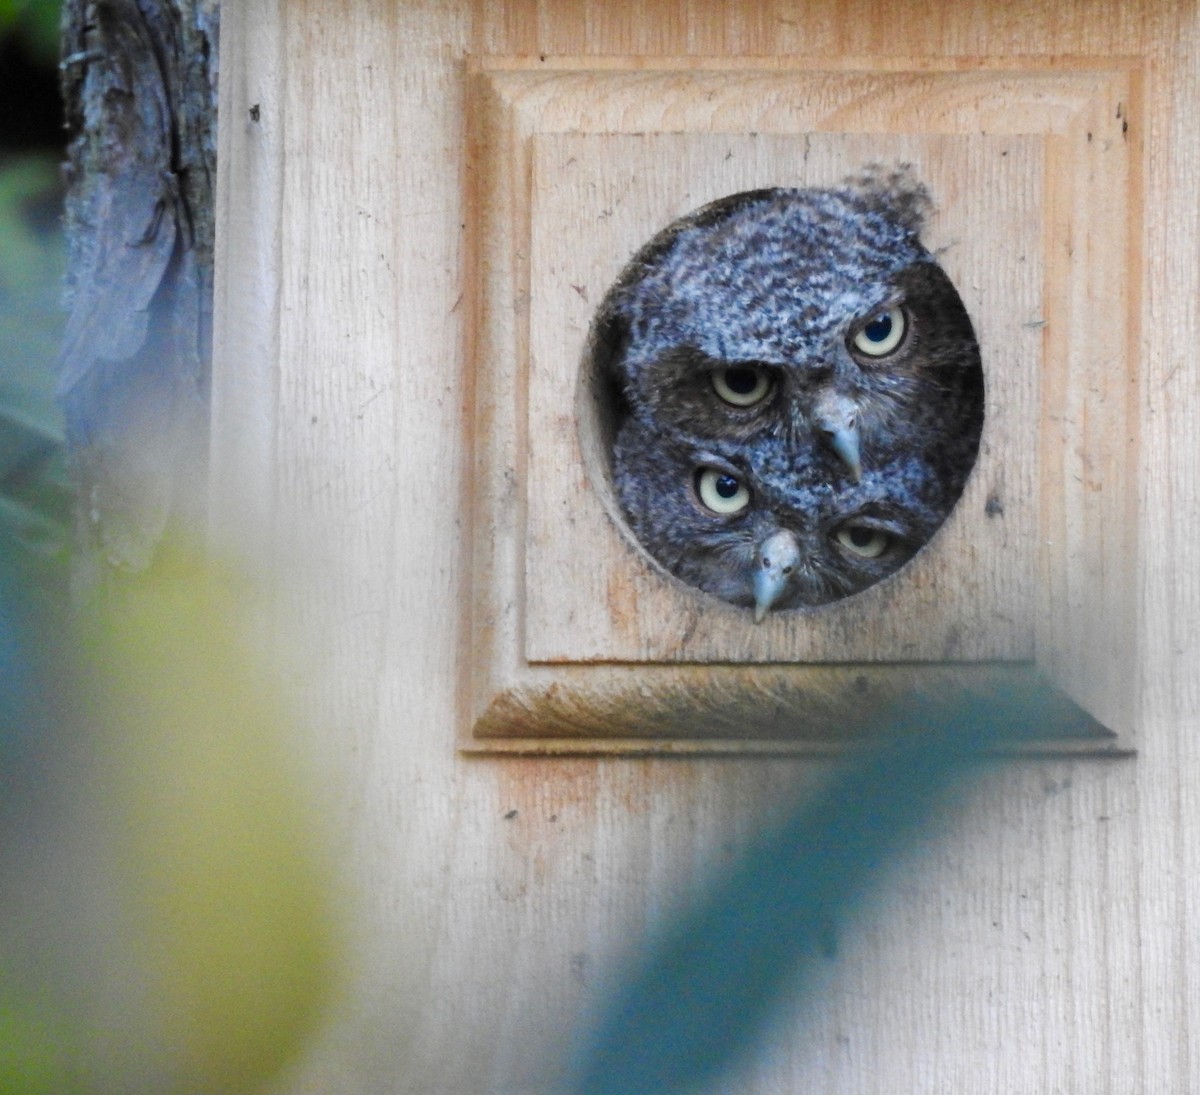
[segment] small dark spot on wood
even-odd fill
[[[315,425],[318,421],[318,416],[312,415],[310,420],[310,424]]]
[[[548,820],[552,823],[557,822],[558,818],[558,814],[550,814]]]
[[[571,288],[586,302],[588,299],[587,291],[585,286],[581,285],[572,284]]]
[[[856,693],[861,694],[865,694],[869,688],[869,682],[867,676],[860,674],[854,678],[853,686]]]
[[[510,810],[503,815],[504,820],[511,820],[515,819],[518,815],[518,810],[514,808]]]
[[[1089,143],[1093,141],[1093,132],[1087,131],[1086,138]]]
[[[990,518],[1003,515],[1004,511],[1002,500],[997,495],[991,495],[987,500],[985,507],[985,513]]]
[[[544,63],[548,56],[544,53],[540,53],[539,58],[540,62]]]
[[[1124,137],[1128,131],[1128,121],[1123,119],[1122,124],[1122,133]]]
[[[249,108],[249,117],[252,122],[258,123],[261,117],[260,104],[256,103]]]

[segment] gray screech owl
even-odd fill
[[[639,251],[605,299],[592,329],[592,352],[614,413],[612,468],[617,497],[634,534],[658,562],[682,579],[732,603],[754,606],[757,620],[769,609],[821,604],[863,589],[898,569],[926,542],[956,503],[977,454],[983,416],[983,375],[972,324],[951,281],[918,239],[931,199],[907,170],[871,170],[835,189],[761,189],[721,199],[672,224]]]

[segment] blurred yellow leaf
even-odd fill
[[[161,1041],[180,1090],[251,1091],[290,1059],[310,1034],[334,987],[337,949],[332,871],[320,837],[314,799],[297,758],[297,738],[282,696],[242,641],[237,604],[224,582],[167,550],[165,564],[103,605],[89,634],[101,726],[101,748],[110,813],[115,820],[118,869],[127,891],[131,918],[143,952],[139,955]]]

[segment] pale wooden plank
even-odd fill
[[[218,228],[214,297],[214,357],[217,373],[212,392],[209,512],[213,537],[259,552],[268,541],[277,466],[276,442],[279,420],[276,398],[279,312],[280,199],[284,172],[283,141],[286,122],[283,86],[287,62],[283,52],[281,14],[275,4],[227,12],[220,78]]]
[[[791,138],[711,135],[606,137],[567,136],[535,138],[532,288],[527,572],[540,578],[526,586],[525,649],[530,660],[839,661],[857,662],[1032,657],[1032,555],[1014,548],[1032,542],[1034,528],[1027,504],[1034,494],[1032,456],[1036,409],[1038,336],[1028,328],[1042,314],[1037,269],[1040,170],[1037,142],[998,138],[910,138],[808,133]],[[822,611],[778,614],[756,626],[747,614],[678,588],[648,563],[639,563],[634,591],[625,591],[631,556],[582,471],[600,455],[582,456],[574,421],[579,357],[594,308],[630,254],[668,221],[722,195],[769,185],[832,186],[871,160],[912,163],[940,205],[927,237],[958,284],[982,338],[990,405],[980,463],[955,515],[904,572],[857,597]],[[987,498],[1004,498],[1003,520],[986,517]],[[994,233],[970,232],[971,223],[993,225]],[[968,198],[994,203],[990,209],[970,205]],[[595,482],[604,474],[594,465],[588,478]],[[579,574],[581,552],[590,560]]]
[[[564,52],[579,51],[586,52],[589,39],[588,15],[592,9],[590,0],[564,0],[560,3],[555,0],[535,0],[538,14],[538,30],[537,53],[551,55]]]
[[[1200,1020],[1200,994],[1195,973],[1200,956],[1192,926],[1200,912],[1200,826],[1200,806],[1192,773],[1200,769],[1200,748],[1193,730],[1200,711],[1200,569],[1195,536],[1200,508],[1200,476],[1195,423],[1200,419],[1200,381],[1188,345],[1197,339],[1200,277],[1196,243],[1200,229],[1194,182],[1200,139],[1186,107],[1163,111],[1147,140],[1145,296],[1142,348],[1148,366],[1141,394],[1143,436],[1140,522],[1144,525],[1142,612],[1139,630],[1144,666],[1142,775],[1138,785],[1139,820],[1144,839],[1137,878],[1141,900],[1141,979],[1144,1002],[1141,1023],[1147,1076],[1180,1076],[1179,1082],[1195,1087],[1200,1077],[1195,1030]],[[1200,27],[1194,5],[1159,12],[1152,56],[1151,102],[1187,104],[1200,98]]]
[[[637,6],[608,5],[605,13],[592,12],[585,0],[551,4],[543,0],[512,0],[506,5],[483,5],[480,14],[491,53],[523,56],[567,53],[601,55],[639,52],[631,46],[640,36],[655,35],[663,55],[716,52],[732,57],[775,55],[796,57],[928,55],[947,56],[1025,55],[1039,57],[1060,55],[1131,56],[1143,51],[1146,44],[1172,32],[1167,8],[1147,13],[1142,7],[1084,0],[1049,6],[1034,0],[1018,0],[1001,8],[988,0],[930,5],[920,0],[772,0],[741,4],[732,0],[692,0],[694,14],[678,22],[676,0]],[[715,51],[687,48],[698,32],[717,44]],[[536,29],[531,36],[529,13],[536,10]],[[697,21],[706,24],[703,32],[693,29]]]
[[[1104,382],[1105,361],[1093,361],[1092,341],[1117,355],[1130,350],[1120,307],[1087,309],[1096,264],[1071,242],[1078,237],[1108,248],[1114,271],[1127,271],[1124,195],[1132,185],[1116,104],[1130,96],[1137,69],[1121,59],[1110,72],[1075,63],[1030,71],[1026,62],[882,75],[861,70],[865,61],[840,61],[848,70],[779,75],[759,62],[734,74],[716,58],[687,68],[669,59],[628,72],[587,59],[558,58],[552,66],[478,65],[478,120],[480,233],[488,253],[479,352],[477,502],[482,507],[474,598],[485,626],[471,665],[497,667],[476,700],[475,713],[486,710],[520,646],[530,660],[752,659],[786,648],[794,658],[1012,657],[1017,649],[986,645],[999,620],[1023,618],[1015,604],[994,608],[976,585],[957,604],[977,611],[976,621],[960,614],[953,644],[931,622],[955,600],[946,596],[947,559],[936,550],[957,535],[959,558],[972,557],[1010,522],[982,522],[983,497],[1012,502],[1012,542],[1046,553],[1039,590],[1039,656],[1085,705],[1121,729],[1131,726],[1133,530],[1126,518],[1133,500],[1129,396],[1071,415],[1070,400]],[[738,612],[687,600],[629,553],[579,471],[584,461],[574,446],[574,363],[594,306],[626,256],[664,221],[707,198],[755,184],[794,181],[832,137],[812,131],[857,132],[858,161],[891,147],[893,157],[921,161],[921,154],[871,132],[918,127],[957,135],[958,148],[975,129],[1045,133],[1056,168],[1046,179],[1010,159],[1015,188],[968,170],[978,155],[940,173],[934,189],[948,194],[942,232],[957,244],[948,252],[980,327],[993,402],[984,440],[985,463],[948,530],[902,575],[834,610],[737,628]],[[1037,388],[1043,389],[1043,532],[1021,532],[1020,504],[1038,492],[1019,486],[1039,444],[1002,426],[1004,412],[1030,430],[1038,413],[1021,410],[1016,393]],[[791,130],[803,144],[783,145],[771,168],[755,154],[732,156],[732,138],[712,136],[712,154],[693,163],[683,152],[703,145],[704,129]],[[698,127],[676,150],[637,149],[651,138],[632,135],[628,148],[589,151],[588,137],[553,134],[582,126],[599,133]],[[1047,301],[1020,303],[1040,256],[1032,236],[1007,260],[1001,253],[1020,239],[1016,224],[1052,225]],[[1080,462],[1085,426],[1094,436],[1130,438],[1106,476],[1085,476],[1061,454]],[[1010,209],[969,209],[963,201],[997,200],[1023,186],[1050,191],[1053,204],[1043,217],[1028,196]],[[959,569],[995,579],[994,590],[1021,601],[1021,583],[989,562]],[[919,619],[923,646],[881,633]],[[1130,300],[1130,275],[1124,273],[1102,289],[1121,302]],[[525,392],[528,331],[535,331],[533,391]],[[557,612],[571,624],[547,646],[547,620]],[[940,583],[923,582],[930,605],[913,602],[923,565]],[[1010,287],[986,284],[1003,270],[1027,273]],[[557,140],[583,142],[560,153],[555,168],[547,152]],[[1074,177],[1094,177],[1092,194],[1074,196]],[[638,622],[638,613],[666,629],[655,639]],[[526,425],[524,405],[554,429]],[[1049,316],[1046,365],[1036,365]],[[594,564],[576,577],[574,559],[586,555]],[[522,569],[538,577],[526,597]],[[520,485],[528,479],[531,492],[528,513]],[[565,497],[571,522],[558,518]],[[709,191],[691,188],[707,174]],[[599,216],[579,215],[597,201]]]
[[[460,58],[476,38],[463,9],[364,2],[351,5],[302,4],[227,12],[223,79],[250,89],[279,42],[280,67],[260,95],[285,97],[283,155],[258,169],[240,111],[222,113],[222,285],[216,383],[222,451],[216,496],[230,498],[240,471],[250,500],[266,499],[279,537],[303,542],[312,562],[293,571],[317,647],[298,691],[324,726],[321,750],[344,765],[348,800],[330,819],[358,893],[355,979],[335,1023],[287,1088],[292,1092],[466,1093],[544,1090],[555,1044],[625,940],[716,860],[725,859],[801,780],[821,774],[810,761],[462,760],[452,752],[463,540],[454,522],[465,479],[460,408],[465,399],[460,227],[464,222]],[[877,48],[888,55],[1150,55],[1146,150],[1139,519],[1141,534],[1139,756],[1130,762],[1038,761],[1016,766],[961,807],[927,857],[914,862],[847,939],[821,996],[785,1019],[769,1050],[734,1089],[765,1095],[795,1091],[1189,1091],[1200,1082],[1194,931],[1200,907],[1196,716],[1200,711],[1200,581],[1195,532],[1200,496],[1195,450],[1200,391],[1192,359],[1200,295],[1195,192],[1198,33],[1194,4],[861,5],[840,25],[833,4],[784,4],[789,49]],[[721,31],[726,51],[768,52],[783,33],[758,6],[734,5]],[[240,225],[262,173],[279,172],[278,195]],[[240,53],[232,31],[258,25]],[[563,51],[585,52],[573,35],[558,35]]]

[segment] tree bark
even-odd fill
[[[139,572],[153,560],[155,549],[169,526],[198,521],[201,517],[207,432],[212,304],[219,4],[215,0],[64,0],[62,81],[68,130],[66,229],[68,248],[67,300],[69,311],[60,364],[59,387],[78,492],[76,578],[86,589],[119,572]]]

